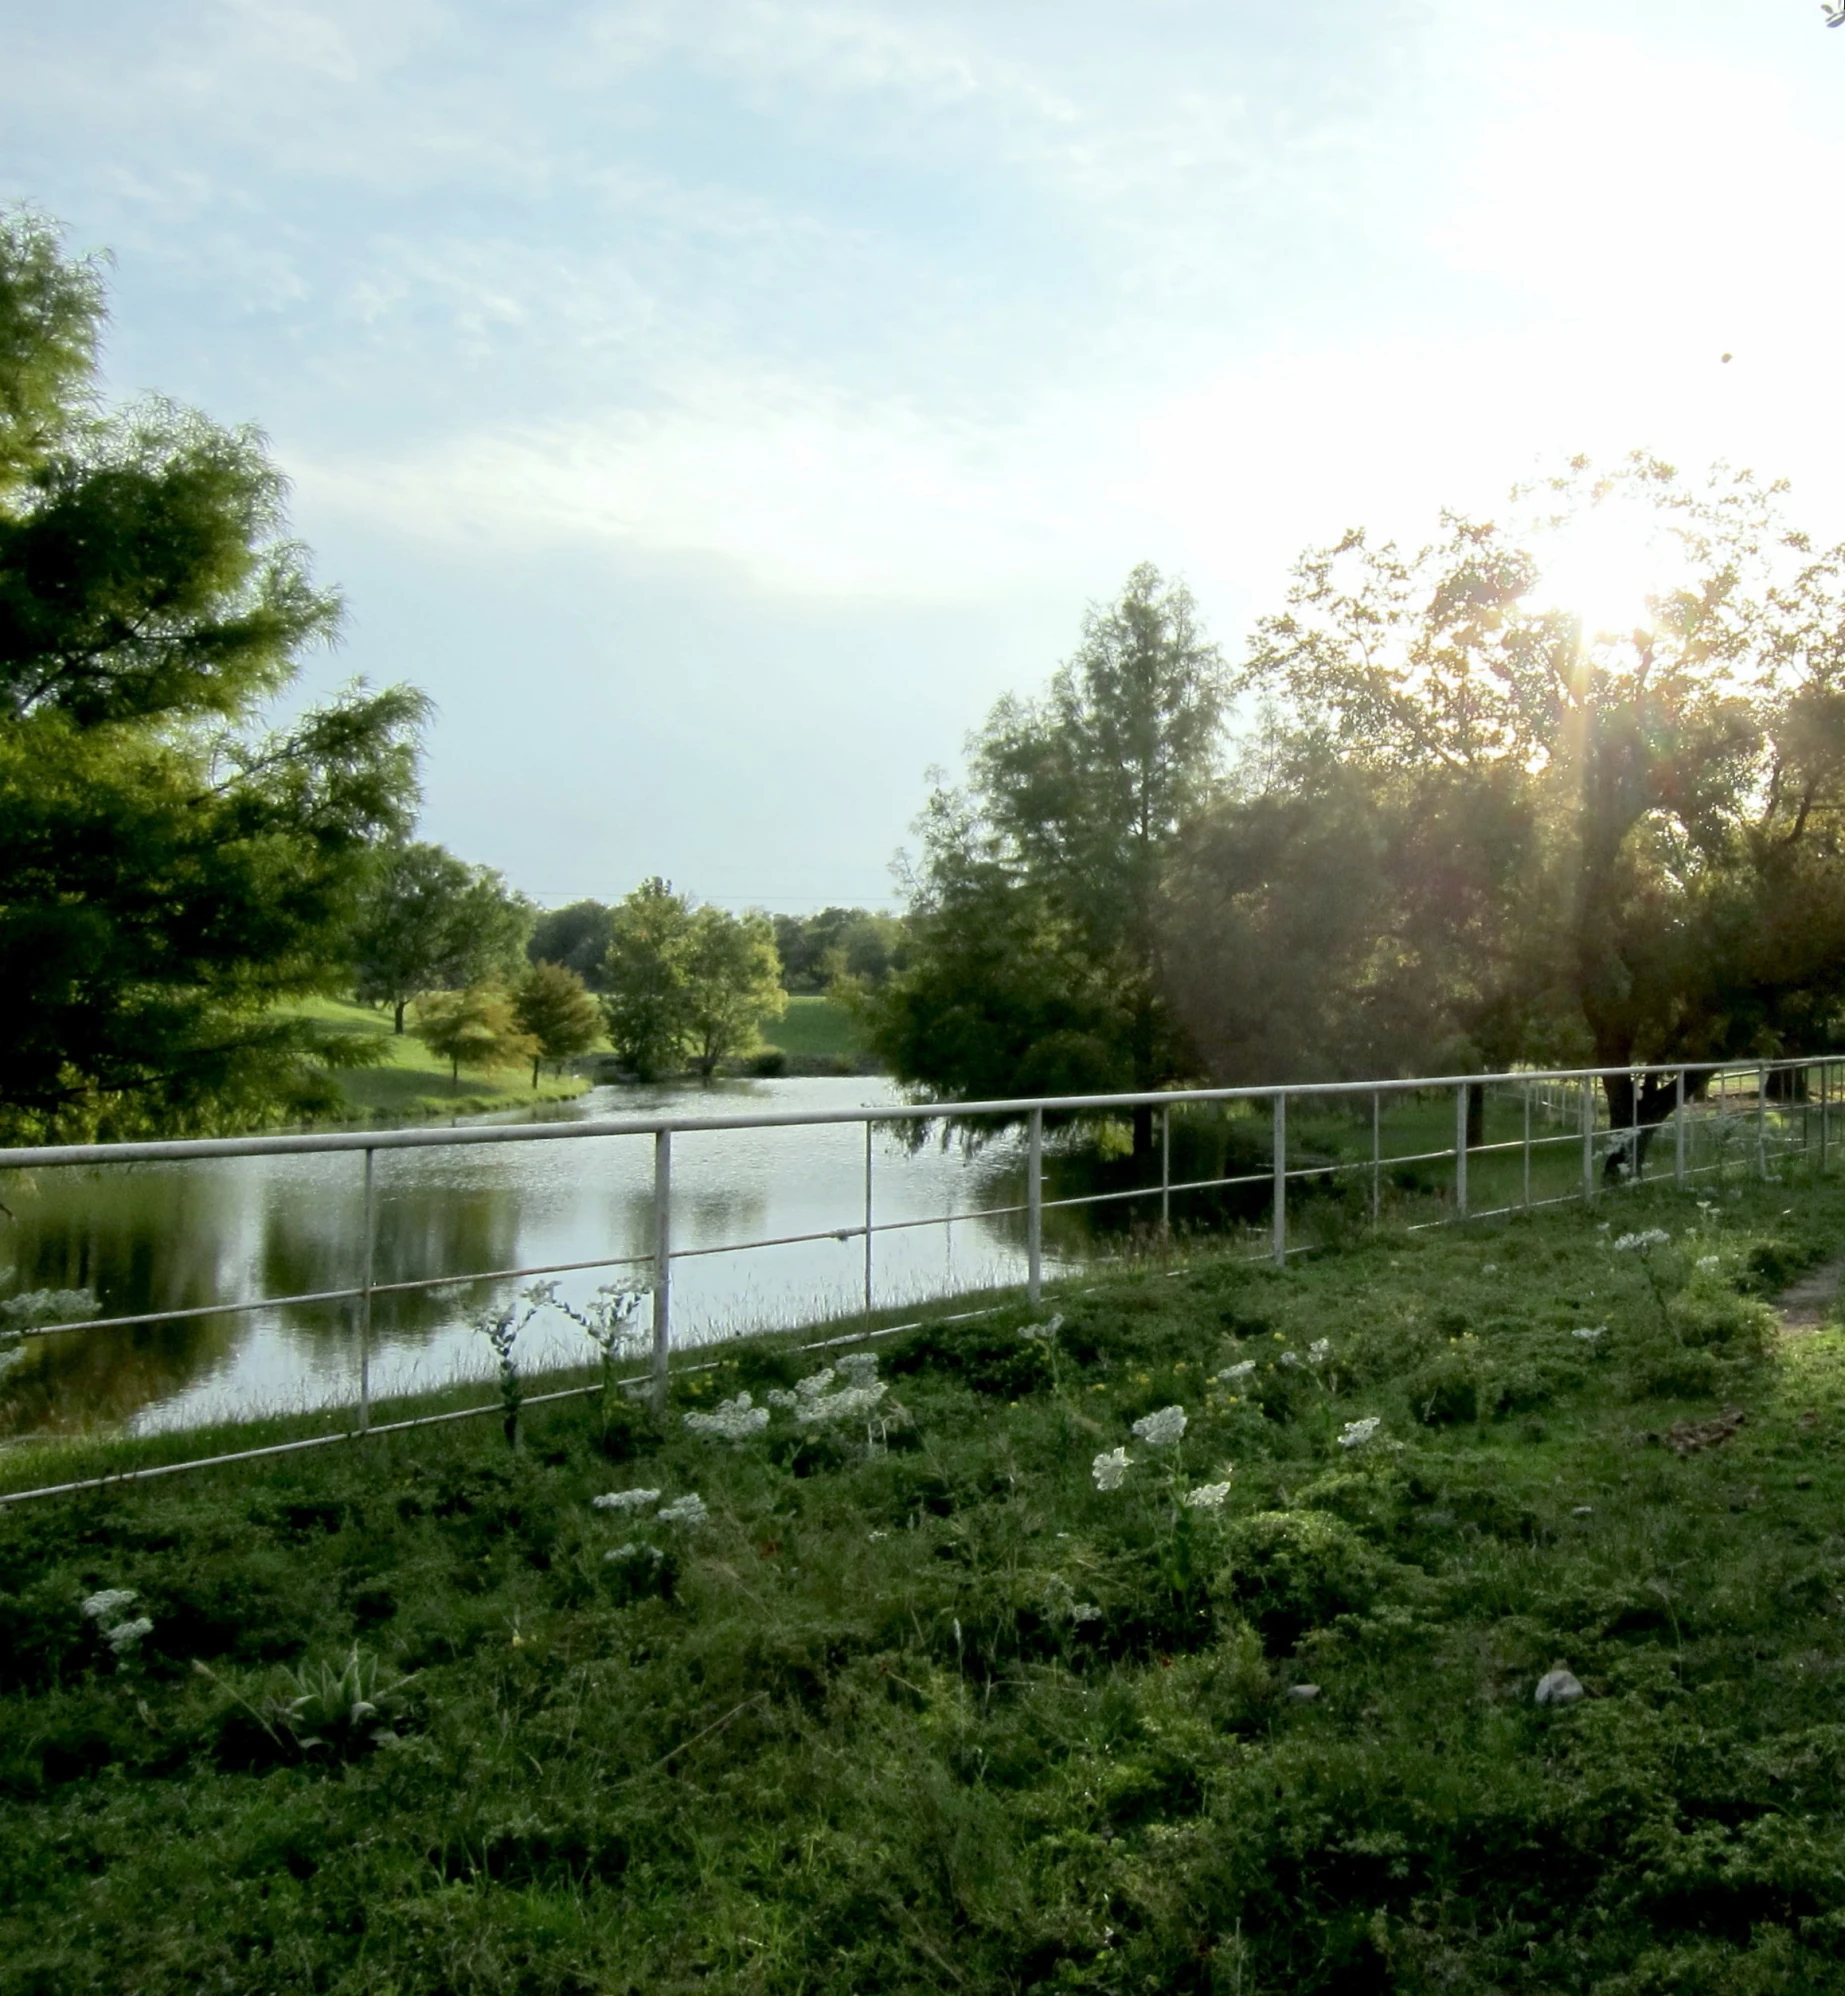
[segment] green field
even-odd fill
[[[534,1096],[529,1063],[491,1073],[464,1071],[456,1084],[445,1061],[439,1060],[408,1030],[400,1036],[393,1033],[390,1011],[345,1000],[308,1000],[290,1009],[334,1031],[374,1034],[385,1051],[382,1063],[374,1067],[342,1070],[335,1075],[344,1097],[358,1116],[413,1119],[428,1114],[474,1113],[525,1106],[534,1100],[563,1099],[582,1093],[589,1084],[577,1076],[544,1074]]]
[[[823,994],[791,996],[783,1018],[767,1022],[761,1031],[764,1044],[801,1060],[835,1060],[848,1063],[858,1061],[860,1051],[850,1016],[830,998]]]
[[[1765,1300],[1845,1246],[1845,1187],[1789,1173],[1781,1183],[1610,1192],[1593,1208],[1371,1239],[1276,1270],[1214,1253],[1149,1262],[1055,1297],[1056,1331],[1035,1337],[1021,1307],[875,1340],[882,1399],[809,1423],[772,1402],[822,1363],[783,1338],[718,1351],[676,1377],[668,1419],[586,1398],[528,1410],[517,1451],[484,1419],[0,1512],[0,1984],[23,1991],[758,1992],[1486,1992],[1746,1996],[1845,1988],[1845,1729],[1838,1712],[1845,1563],[1845,1342],[1835,1324],[1783,1336]],[[219,1434],[8,1450],[4,1484],[237,1440]],[[745,1391],[773,1411],[762,1432],[709,1439],[684,1422]],[[152,1627],[114,1653],[83,1602],[125,1588]],[[334,1682],[353,1649],[386,1691],[368,1716]],[[1177,1442],[1136,1436],[1133,1423],[1173,1406],[1187,1415]],[[1540,1707],[1534,1688],[1561,1666],[1586,1695]],[[1091,1460],[1125,1446],[1131,1465],[1109,1490]],[[597,1495],[646,1490],[632,1509],[596,1508]],[[702,1523],[659,1515],[696,1493]]]

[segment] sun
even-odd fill
[[[1678,565],[1673,547],[1653,512],[1609,498],[1557,526],[1540,549],[1541,578],[1532,599],[1538,608],[1559,610],[1578,620],[1584,640],[1621,639],[1655,628],[1658,618],[1652,602],[1669,592]]]

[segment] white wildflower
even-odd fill
[[[783,1389],[769,1389],[764,1396],[766,1403],[772,1407],[791,1410],[802,1404],[800,1397],[794,1392]]]
[[[130,1589],[114,1588],[100,1591],[84,1599],[80,1609],[84,1616],[112,1627],[121,1617],[122,1611],[133,1605],[138,1598],[137,1592]]]
[[[1229,1480],[1195,1488],[1187,1494],[1184,1501],[1188,1508],[1215,1511],[1221,1508],[1231,1489]]]
[[[722,1402],[709,1413],[688,1413],[683,1417],[685,1426],[692,1432],[739,1443],[765,1430],[771,1417],[767,1409],[753,1406],[750,1393],[743,1391],[732,1400]]]
[[[797,1383],[796,1392],[801,1399],[812,1399],[824,1394],[836,1376],[834,1368],[828,1367]]]
[[[655,1562],[663,1560],[664,1555],[654,1546],[636,1541],[630,1541],[604,1554],[605,1562],[619,1562],[643,1557]]]
[[[1182,1406],[1171,1405],[1133,1422],[1131,1430],[1135,1437],[1152,1447],[1174,1446],[1182,1437],[1187,1427],[1187,1416]]]
[[[702,1497],[692,1492],[659,1509],[657,1517],[661,1522],[691,1526],[701,1525],[707,1521],[709,1514]]]
[[[1578,1328],[1573,1330],[1571,1334],[1577,1340],[1591,1344],[1598,1343],[1606,1334],[1608,1326],[1604,1325]]]
[[[592,1507],[600,1510],[617,1511],[637,1510],[657,1502],[661,1494],[658,1489],[641,1489],[637,1488],[602,1494],[591,1499]]]
[[[1482,1276],[1491,1276],[1498,1273],[1498,1265],[1494,1263],[1488,1263],[1483,1265],[1481,1272]]]
[[[805,1424],[818,1424],[831,1421],[869,1419],[889,1389],[885,1382],[874,1380],[865,1385],[844,1387],[839,1391],[810,1398],[795,1411],[795,1420]]]
[[[846,1378],[849,1385],[859,1388],[867,1387],[875,1380],[878,1363],[877,1355],[867,1352],[856,1352],[844,1356],[838,1361],[837,1370]]]
[[[1721,1256],[1715,1253],[1699,1257],[1695,1265],[1697,1271],[1703,1273],[1710,1273],[1719,1270],[1721,1266]]]
[[[1248,1358],[1221,1370],[1215,1376],[1219,1382],[1230,1384],[1241,1382],[1251,1377],[1256,1370],[1257,1361]]]
[[[1091,1602],[1075,1602],[1070,1609],[1070,1618],[1074,1624],[1081,1625],[1102,1620],[1102,1610],[1098,1604]]]
[[[1617,1239],[1613,1245],[1616,1252],[1647,1251],[1653,1247],[1667,1244],[1670,1238],[1669,1233],[1662,1229],[1655,1228],[1627,1234]]]
[[[1124,1447],[1118,1447],[1111,1451],[1096,1454],[1092,1464],[1092,1474],[1098,1490],[1105,1493],[1117,1490],[1124,1480],[1132,1461]]]
[[[1356,1449],[1367,1445],[1376,1435],[1382,1424],[1381,1417],[1369,1416],[1347,1423],[1337,1439],[1339,1446],[1348,1449]]]
[[[1301,1363],[1299,1356],[1291,1350],[1285,1350],[1277,1357],[1277,1363],[1286,1367],[1298,1367]]]
[[[151,1619],[143,1616],[130,1621],[119,1623],[105,1632],[105,1638],[111,1650],[118,1656],[124,1655],[136,1647],[144,1637],[151,1633],[153,1626]]]
[[[1315,1365],[1322,1365],[1331,1357],[1332,1348],[1329,1340],[1323,1338],[1310,1343],[1307,1355],[1309,1363]]]

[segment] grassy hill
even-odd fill
[[[18,1990],[663,1991],[1551,1992],[1748,1995],[1845,1987],[1845,1341],[1832,1325],[1784,1335],[1765,1299],[1845,1247],[1845,1190],[1779,1182],[1699,1195],[1623,1192],[1593,1210],[1376,1239],[1276,1270],[1208,1254],[1117,1273],[1057,1298],[1055,1330],[1015,1308],[872,1340],[883,1396],[808,1422],[777,1402],[822,1363],[787,1339],[732,1347],[678,1376],[664,1426],[627,1400],[530,1409],[517,1452],[488,1419],[0,1512],[0,1951]],[[403,1687],[356,1721],[319,1679],[355,1649]],[[114,1654],[82,1602],[124,1588],[152,1627]],[[86,1454],[0,1456],[10,1487]],[[1540,1706],[1536,1686],[1561,1666],[1585,1695]],[[736,1441],[687,1427],[725,1400]],[[174,1437],[122,1447],[171,1457]]]
[[[530,1105],[533,1100],[564,1099],[582,1093],[589,1084],[580,1077],[543,1075],[534,1096],[529,1063],[491,1073],[464,1072],[455,1084],[446,1061],[439,1060],[410,1032],[394,1035],[389,1011],[341,999],[307,1000],[292,1009],[333,1031],[375,1034],[384,1050],[384,1060],[376,1067],[342,1070],[337,1077],[343,1095],[358,1115],[414,1119],[421,1116],[479,1112]]]

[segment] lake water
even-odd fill
[[[47,1287],[93,1287],[109,1315],[184,1308],[350,1286],[360,1273],[363,1165],[358,1152],[41,1172],[1,1190],[12,1217],[0,1216],[2,1294]],[[0,1432],[14,1435],[111,1423],[144,1432],[266,1410],[350,1403],[356,1396],[357,1336],[350,1304],[293,1306],[38,1338],[0,1378]],[[650,1136],[377,1153],[377,1282],[652,1252],[653,1144]],[[674,1248],[683,1251],[863,1224],[864,1128],[842,1125],[674,1135]],[[675,1260],[672,1317],[675,1346],[854,1311],[862,1304],[864,1242],[859,1238]],[[486,1301],[524,1285],[505,1282],[376,1299],[371,1380],[376,1398],[492,1373],[491,1353],[471,1322]],[[1024,1278],[1023,1219],[966,1218],[877,1236],[873,1291],[878,1307]],[[1001,1139],[970,1160],[958,1146],[909,1150],[898,1135],[874,1132],[874,1219],[879,1225],[1014,1203],[1023,1195],[1019,1140]],[[600,1088],[550,1114],[580,1117],[888,1107],[901,1098],[887,1081],[861,1077],[636,1089]],[[520,1350],[528,1369],[583,1362],[592,1352],[581,1332],[549,1312],[526,1331]],[[560,1293],[581,1300],[620,1270],[560,1278]]]

